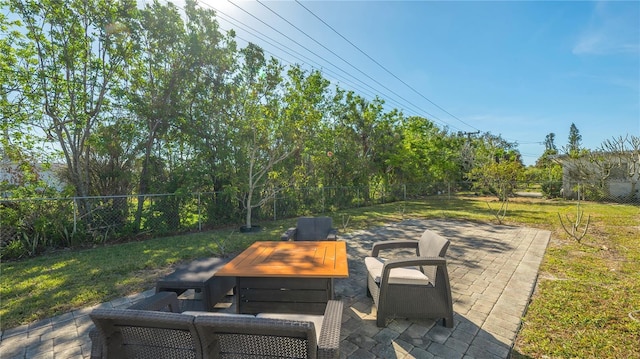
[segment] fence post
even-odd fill
[[[273,220],[276,221],[277,219],[276,211],[277,209],[277,204],[276,206],[277,198],[277,193],[275,193],[273,199]]]
[[[74,236],[77,230],[77,202],[76,204],[77,197],[73,197],[73,234]]]
[[[201,194],[202,193],[198,192],[198,225],[199,231],[202,231],[201,211]]]

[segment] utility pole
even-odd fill
[[[471,137],[471,135],[476,135],[480,134],[480,131],[476,131],[474,132],[458,132],[463,136],[467,135],[467,140],[470,141]]]

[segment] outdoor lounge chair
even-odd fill
[[[328,217],[300,217],[297,221],[297,226],[290,228],[281,236],[281,240],[286,241],[290,240],[299,241],[329,241],[336,240],[337,236],[337,231],[332,226],[332,218]]]
[[[451,292],[445,256],[450,241],[431,231],[426,230],[419,240],[393,240],[374,243],[371,256],[365,258],[365,264],[368,272],[367,285],[367,294],[373,298],[377,311],[377,318],[376,322],[379,327],[386,326],[387,319],[396,318],[422,318],[443,319],[446,327],[453,328],[453,312]],[[415,249],[415,256],[402,258],[384,259],[379,256],[382,250],[398,249],[401,248]]]

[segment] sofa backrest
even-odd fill
[[[202,358],[200,339],[194,325],[194,316],[177,313],[123,309],[95,309],[90,315],[102,338],[102,358],[108,359],[113,358]]]
[[[338,301],[330,301],[327,305],[327,310],[319,321],[312,315],[291,316],[280,314],[265,313],[257,315],[210,312],[190,312],[176,313],[123,309],[95,309],[90,315],[96,326],[98,337],[92,337],[92,341],[100,345],[101,351],[92,351],[91,358],[151,358],[155,359],[184,358],[275,358],[317,358],[322,351],[322,357],[338,358],[339,352],[340,320],[342,313],[342,303]],[[324,343],[322,350],[318,346],[318,342]],[[316,328],[320,331],[322,335],[317,335]]]
[[[300,241],[307,241],[326,240],[327,236],[332,228],[332,217],[299,217],[297,223],[295,240]]]
[[[210,316],[204,315],[195,317],[195,324],[202,342],[203,358],[219,359],[232,358],[308,358],[313,359],[317,357],[317,344],[316,335],[313,323],[308,322],[239,316]]]
[[[445,257],[448,248],[450,244],[449,240],[430,230],[426,230],[422,235],[419,241],[418,248],[418,256],[423,257]],[[437,271],[437,267],[433,266],[422,266],[422,271],[435,286]]]

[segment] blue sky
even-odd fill
[[[453,131],[488,131],[518,143],[526,165],[533,164],[544,150],[543,140],[548,133],[556,133],[556,145],[560,148],[566,145],[571,122],[579,129],[584,147],[595,149],[605,140],[627,135],[640,136],[640,1],[587,2],[523,1],[486,2],[482,1],[301,1],[280,1],[200,0],[201,6],[217,8],[222,29],[236,30],[241,46],[248,40],[261,46],[269,53],[284,61],[322,69],[327,78],[368,98],[378,95],[391,107],[401,109],[406,115],[422,115]],[[314,14],[332,27],[324,25]]]

